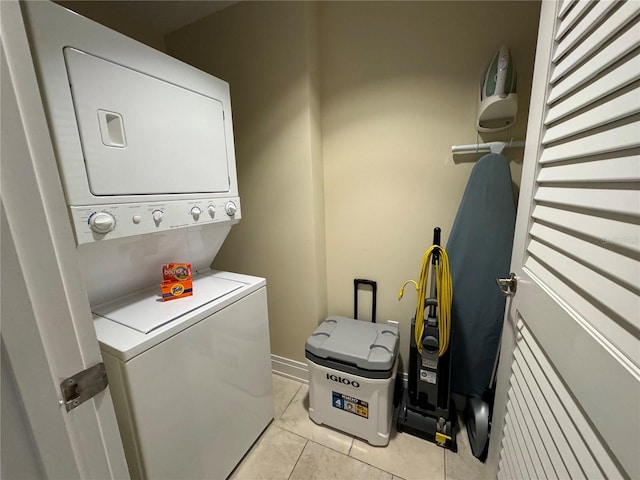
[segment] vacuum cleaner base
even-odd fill
[[[454,415],[447,415],[448,419],[437,415],[437,412],[430,413],[411,405],[409,399],[407,390],[405,390],[400,404],[396,427],[398,432],[404,432],[437,444],[454,452],[457,452],[455,410],[452,403],[449,408],[449,412]]]

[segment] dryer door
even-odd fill
[[[229,170],[222,101],[215,99],[67,46],[64,53],[81,140],[89,186],[95,196],[203,193],[224,193],[230,190]]]

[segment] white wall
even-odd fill
[[[230,82],[239,186],[244,218],[234,227],[213,264],[215,268],[247,273],[267,277],[272,353],[303,361],[305,340],[321,318],[326,316],[326,286],[323,187],[318,90],[317,85],[316,4],[305,2],[242,2],[166,36],[168,53]]]
[[[422,253],[431,243],[433,226],[441,226],[445,242],[473,163],[453,163],[450,145],[475,142],[476,99],[482,74],[499,44],[506,43],[514,56],[519,76],[519,117],[511,135],[523,139],[525,128],[540,3],[532,2],[242,2],[165,37],[168,53],[230,82],[240,187],[244,216],[213,263],[215,267],[263,275],[268,279],[272,346],[273,353],[304,362],[304,341],[326,313],[352,315],[352,278],[360,277],[379,281],[378,318],[400,320],[404,357],[415,296],[408,292],[400,304],[396,296],[402,281],[417,276]],[[369,295],[361,294],[361,318],[369,318]],[[520,178],[520,166],[512,161],[514,181]],[[507,133],[483,137],[486,141],[505,138]],[[522,157],[522,150],[510,154],[516,161]]]
[[[401,302],[396,296],[405,279],[418,279],[423,252],[432,244],[433,227],[440,226],[445,245],[471,169],[479,156],[474,155],[456,164],[450,152],[451,145],[475,143],[476,100],[483,71],[501,42],[509,46],[518,72],[519,114],[511,136],[523,140],[526,127],[540,4],[535,2],[330,2],[322,5],[319,18],[321,54],[320,72],[326,224],[328,307],[330,312],[348,315],[352,313],[351,281],[355,276],[378,280],[378,318],[400,321],[403,358],[407,359],[411,317],[415,311],[416,294],[408,287]],[[509,152],[514,181],[519,182],[523,150]],[[483,136],[487,140],[508,138],[508,132]],[[362,318],[368,319],[367,297],[363,296]]]

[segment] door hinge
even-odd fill
[[[67,411],[70,411],[89,399],[101,392],[108,386],[108,379],[104,363],[101,362],[72,376],[62,381],[60,386],[64,403]]]

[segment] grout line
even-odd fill
[[[286,405],[278,417],[277,420],[280,420],[289,407],[291,406],[293,401],[297,395],[301,387],[299,387]]]
[[[367,462],[361,459],[354,457],[350,456],[351,449],[353,446],[353,441],[352,443],[352,447],[350,449],[348,457],[352,459],[367,465],[378,470],[389,474],[393,477],[396,476],[399,478],[404,478],[397,475],[380,467]]]
[[[302,438],[308,442],[312,442],[323,447],[331,450],[342,455],[349,456],[349,455],[335,448],[316,441],[287,428],[286,426],[282,425],[277,425],[277,427],[290,433]],[[336,432],[343,435],[347,435],[340,432]],[[349,457],[357,460],[359,460],[354,457]],[[323,427],[317,426],[320,428],[325,428]],[[375,467],[378,468],[380,467]]]
[[[277,427],[279,428],[304,440],[307,442],[312,441],[306,437],[297,433],[287,429],[288,428],[281,427]],[[305,447],[306,445],[306,443],[305,442]]]
[[[304,384],[300,384],[289,401],[285,409],[285,410],[291,405],[293,401],[296,397],[302,388]]]
[[[291,405],[293,401],[304,384],[300,383],[302,382],[296,382],[300,384],[299,385],[294,393],[282,411],[282,413],[276,418],[274,418],[274,421],[279,420],[286,411]],[[275,391],[274,393],[274,398],[275,396]]]
[[[306,441],[292,469],[287,478],[287,480],[288,480],[292,477],[291,476],[296,468],[305,449],[306,449],[308,444],[310,440],[306,439]],[[305,438],[303,437],[302,437],[300,438]]]
[[[446,460],[446,448],[443,448],[443,475],[445,480],[447,479],[447,475]]]

